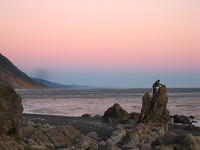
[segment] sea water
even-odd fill
[[[17,89],[16,91],[21,95],[24,109],[24,113],[39,114],[59,115],[66,116],[81,116],[82,114],[101,115],[111,106],[115,103],[119,103],[123,108],[129,112],[140,112],[142,103],[142,97],[146,91],[151,93],[151,89]],[[171,115],[176,114],[189,116],[191,115],[195,117],[196,119],[200,120],[200,89],[196,88],[189,88],[187,89],[184,88],[180,89],[168,89],[168,96],[169,100],[167,105]]]

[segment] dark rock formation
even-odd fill
[[[16,94],[16,93],[11,87],[0,85],[0,122],[0,135],[4,134],[9,135],[17,135],[22,119],[22,115],[23,109],[20,96]]]
[[[176,123],[188,124],[189,126],[191,123],[191,122],[189,118],[189,117],[182,115],[174,115],[173,118],[173,122]]]
[[[116,123],[114,124],[124,123],[124,121],[126,121],[129,117],[129,116],[128,112],[121,108],[121,106],[117,103],[115,104],[106,110],[106,111],[103,116],[103,121],[109,123]]]
[[[157,139],[159,137],[163,136],[168,130],[168,122],[170,118],[169,113],[167,109],[167,104],[168,100],[167,95],[167,90],[164,86],[159,89],[158,93],[155,94],[153,98],[152,99],[148,93],[146,93],[143,97],[142,108],[140,116],[137,124],[131,129],[127,131],[126,140],[122,146],[123,147],[128,147],[134,149],[134,147],[136,147],[140,149],[151,150],[152,148],[151,143]]]
[[[90,114],[85,114],[81,115],[81,117],[85,118],[92,117]]]
[[[170,119],[169,111],[167,109],[167,104],[168,100],[167,93],[167,88],[164,86],[162,86],[159,90],[157,94],[156,94],[152,99],[148,93],[147,93],[143,96],[143,100],[141,113],[139,121],[140,122],[147,124],[150,123],[155,123],[162,124],[166,126],[167,126]]]

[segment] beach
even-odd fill
[[[198,150],[200,143],[200,127],[194,125],[195,121],[195,116],[191,116],[178,114],[174,115],[168,109],[169,98],[166,86],[162,86],[153,96],[149,93],[141,91],[134,92],[133,89],[125,89],[121,90],[117,89],[102,90],[90,89],[83,90],[77,89],[62,89],[29,90],[25,89],[20,91],[12,89],[11,87],[1,87],[0,92],[2,97],[1,101],[2,107],[0,114],[2,119],[0,123],[0,149],[5,150],[170,150]],[[47,114],[43,113],[34,114],[33,112],[27,114],[22,107],[26,110],[29,105],[37,107],[40,106],[41,111],[46,105],[42,105],[42,100],[49,107],[53,109],[60,105],[57,100],[59,96],[65,103],[61,103],[61,105],[67,105],[70,100],[72,102],[77,101],[76,106],[70,115],[56,114],[51,113],[55,111],[46,111],[49,109],[44,109]],[[124,104],[129,104],[126,97],[131,98],[141,97],[141,103],[135,104],[140,105],[140,111],[137,112],[131,109],[128,112]],[[105,107],[102,113],[91,111],[95,103],[98,104],[100,108]],[[184,90],[179,91],[179,95],[193,95],[189,92]],[[81,107],[85,107],[85,109],[81,109],[81,114],[74,115],[74,112],[78,111]],[[117,98],[121,104],[120,104],[115,101],[109,101],[109,97],[113,100]],[[51,103],[47,101],[50,100],[46,97],[50,97],[55,96]],[[102,100],[107,101],[108,107],[103,105]],[[176,90],[175,94],[172,91],[169,95],[178,95]],[[90,103],[86,103],[87,98],[90,98]],[[86,109],[90,110],[91,113],[87,113]],[[28,106],[27,101],[31,102]],[[67,108],[63,107],[62,111]],[[87,104],[82,106],[79,104],[86,104]]]

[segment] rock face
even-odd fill
[[[170,119],[169,111],[167,109],[167,104],[168,100],[167,93],[167,88],[164,86],[162,86],[159,90],[157,94],[156,94],[152,99],[148,93],[147,93],[143,96],[143,100],[141,113],[139,121],[140,122],[147,124],[150,123],[155,123],[162,124],[166,126],[167,126],[168,123]]]
[[[18,133],[19,128],[21,124],[22,119],[22,115],[23,109],[20,96],[16,94],[16,93],[11,87],[0,85],[0,122],[0,135],[4,134],[9,135],[17,135]]]
[[[113,123],[117,124],[122,123],[128,119],[129,117],[129,116],[128,112],[121,108],[121,106],[117,103],[115,104],[109,108],[108,109],[104,114],[103,117],[103,121],[109,123]]]

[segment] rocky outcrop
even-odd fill
[[[142,108],[140,116],[138,122],[135,126],[125,132],[127,133],[126,138],[126,140],[122,142],[124,144],[120,147],[122,147],[125,149],[140,149],[151,150],[152,148],[151,143],[157,139],[159,137],[163,136],[168,130],[168,122],[170,118],[169,113],[167,109],[167,104],[168,100],[167,95],[167,90],[164,86],[159,89],[158,93],[154,95],[155,96],[151,98],[149,94],[147,92],[143,97]]]
[[[128,112],[121,108],[121,106],[117,103],[115,104],[106,110],[106,111],[103,116],[103,121],[108,123],[112,123],[116,124],[123,123],[129,118],[129,116]]]
[[[16,94],[16,93],[11,87],[7,86],[0,85],[0,122],[0,135],[4,134],[7,135],[18,135],[20,124],[21,126],[23,108],[22,105],[20,96]]]
[[[170,119],[169,111],[167,109],[168,98],[167,95],[167,88],[164,86],[162,86],[159,90],[157,94],[153,97],[151,98],[149,94],[147,92],[143,97],[142,108],[140,117],[139,122],[141,122],[147,124],[151,123],[162,124],[166,127],[166,131],[167,130],[167,126]]]
[[[98,145],[95,140],[81,134],[79,131],[68,125],[58,126],[51,125],[47,123],[44,122],[46,121],[41,121],[36,123],[31,120],[25,121],[24,119],[22,126],[20,130],[20,135],[18,139],[15,138],[10,136],[1,136],[0,139],[0,149],[3,150],[49,150],[54,149],[58,150],[58,149],[79,150],[98,150]]]

